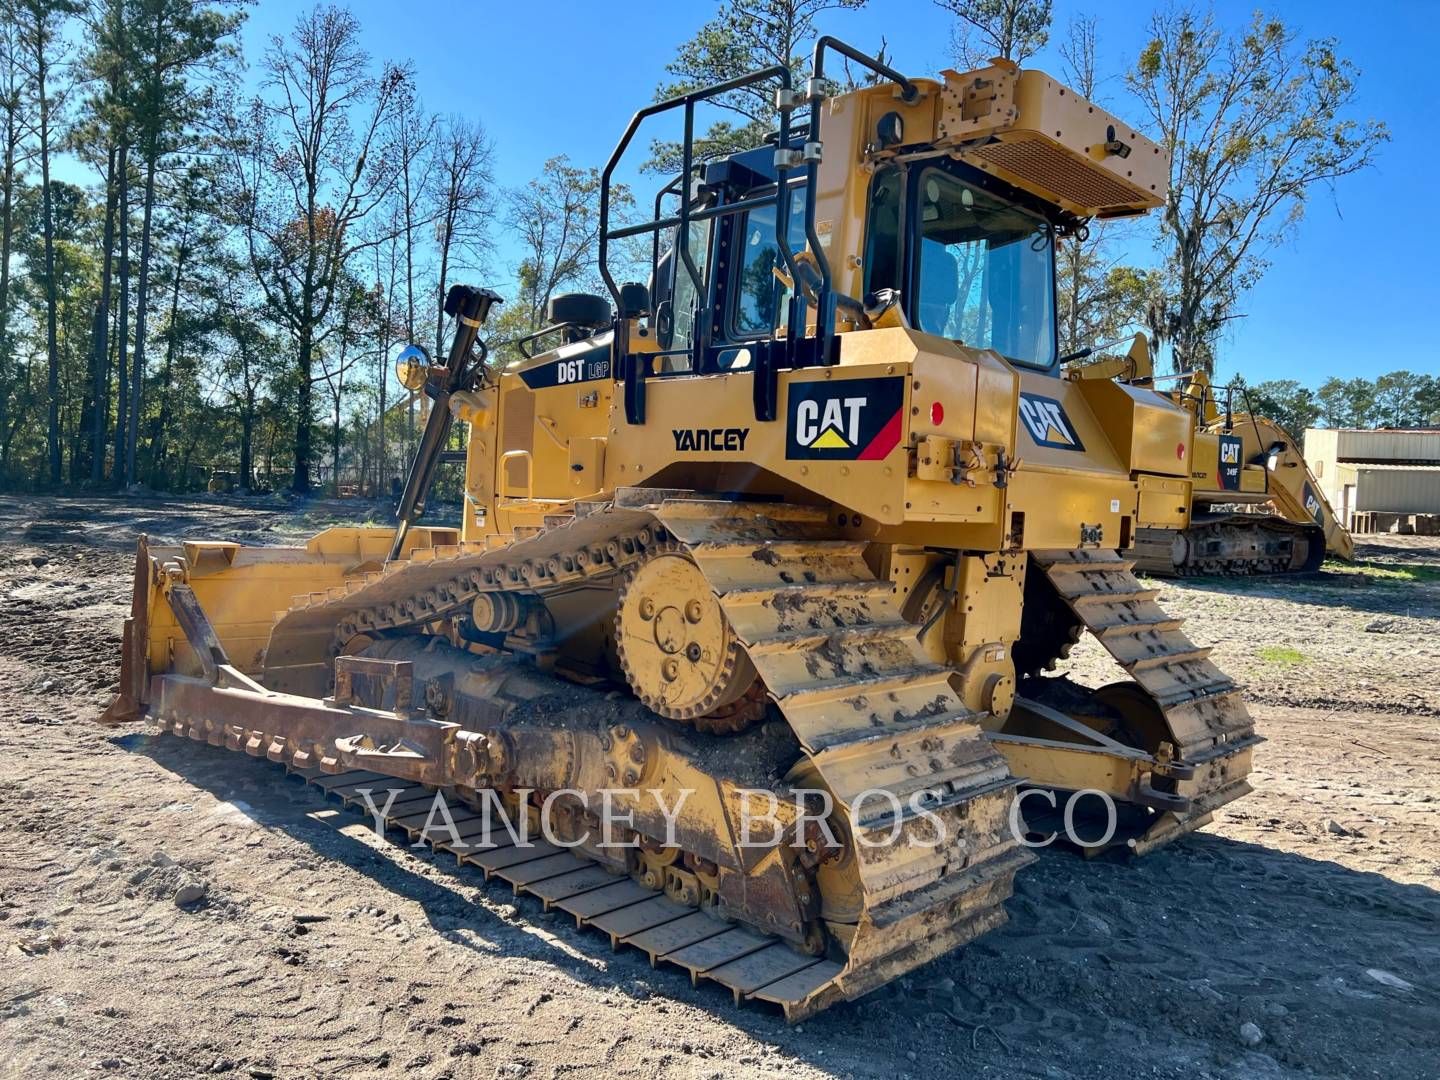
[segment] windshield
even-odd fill
[[[978,348],[993,349],[1011,360],[1048,369],[1055,360],[1055,317],[1053,271],[1053,229],[1044,221],[942,171],[931,168],[921,175],[918,194],[920,238],[918,300],[914,317],[920,329]]]

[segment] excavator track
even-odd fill
[[[603,581],[618,589],[625,571],[679,544],[704,574],[766,688],[806,755],[791,773],[792,786],[829,791],[847,842],[836,865],[817,870],[831,965],[789,972],[771,996],[793,1020],[843,998],[854,998],[1002,923],[1015,872],[1033,858],[1010,833],[1009,812],[1017,781],[949,682],[951,668],[932,661],[901,611],[892,583],[877,578],[864,559],[865,543],[841,538],[823,509],[777,503],[728,502],[635,489],[547,520],[546,526],[484,544],[439,548],[389,564],[345,586],[298,598],[277,622],[266,653],[265,686],[317,697],[327,692],[336,657],[355,636],[405,628],[438,627],[486,593],[522,593],[536,598]]]
[[[1077,618],[1133,680],[1142,696],[1139,724],[1148,728],[1153,741],[1169,744],[1163,756],[1193,771],[1193,776],[1175,781],[1171,794],[1189,800],[1184,811],[1164,810],[1131,846],[1141,854],[1208,823],[1215,809],[1247,793],[1252,748],[1261,741],[1242,699],[1242,689],[1209,660],[1210,649],[1197,646],[1180,630],[1184,620],[1168,614],[1155,602],[1160,590],[1146,588],[1131,572],[1136,564],[1109,550],[1032,551],[1032,559]],[[1154,753],[1156,746],[1138,747]]]
[[[1324,560],[1326,551],[1324,535],[1318,527],[1298,524],[1277,515],[1226,514],[1198,517],[1184,530],[1145,528],[1137,530],[1134,549],[1136,567],[1145,573],[1168,577],[1205,576],[1235,576],[1314,572]]]

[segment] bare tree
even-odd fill
[[[1122,263],[1122,255],[1114,253],[1114,231],[1134,228],[1134,222],[1093,221],[1063,238],[1057,245],[1057,292],[1061,353],[1067,354],[1115,340],[1127,331],[1143,324],[1149,292],[1154,284],[1151,273]],[[1065,82],[1089,101],[1098,101],[1101,83],[1096,60],[1096,19],[1082,16],[1071,20],[1065,40],[1059,46]]]
[[[567,287],[594,286],[596,279],[596,256],[598,240],[600,179],[597,170],[573,167],[564,155],[546,161],[539,177],[508,195],[507,223],[519,241],[523,254],[518,271],[518,296],[503,314],[501,324],[512,337],[539,327],[550,296]],[[612,204],[620,202],[612,189]]]
[[[240,441],[238,459],[239,487],[247,491],[254,489],[254,448],[261,390],[278,367],[275,344],[265,332],[263,306],[242,264],[226,253],[218,260],[213,282],[213,302],[215,306],[217,330],[233,347],[223,352],[221,369],[240,428]]]
[[[9,411],[14,367],[11,362],[11,262],[17,226],[16,215],[22,170],[28,161],[27,143],[33,134],[33,117],[30,107],[29,78],[23,56],[25,44],[21,34],[17,6],[14,0],[5,0],[0,5],[0,71],[0,109],[3,113],[3,130],[0,134],[0,432],[9,431]]]
[[[232,210],[242,227],[249,262],[272,310],[290,333],[296,346],[295,375],[297,383],[293,489],[303,493],[310,489],[316,351],[336,327],[325,325],[342,293],[344,272],[356,254],[381,240],[359,227],[394,190],[398,171],[394,148],[381,136],[411,78],[408,69],[387,65],[378,77],[371,77],[369,56],[359,47],[359,23],[348,11],[321,6],[298,18],[291,40],[273,36],[263,60],[264,92],[236,122],[228,165]]]
[[[804,47],[817,36],[816,19],[829,10],[862,8],[867,0],[723,0],[715,17],[678,48],[676,58],[665,67],[674,80],[657,87],[656,100],[694,91],[770,65],[786,66],[802,77],[808,69],[808,57],[803,56]],[[731,117],[714,123],[694,145],[695,160],[702,161],[760,145],[776,125],[773,83],[745,87],[713,98],[712,102]],[[671,174],[678,172],[682,160],[680,143],[657,141],[652,144],[652,160],[644,168]]]
[[[396,235],[391,235],[386,243],[376,245],[373,250],[375,265],[375,293],[380,300],[375,329],[376,337],[377,433],[377,491],[385,491],[388,471],[387,425],[388,421],[388,395],[390,376],[390,349],[398,331],[403,331],[396,302],[399,270],[402,261],[399,254],[400,245]]]
[[[440,257],[436,314],[435,356],[443,353],[444,300],[453,262],[472,269],[491,248],[489,229],[495,215],[493,183],[493,149],[482,124],[453,115],[442,121],[437,130],[430,170],[434,191],[433,214]]]
[[[1046,46],[1052,17],[1052,0],[934,0],[938,6],[954,15],[959,21],[952,38],[952,46],[958,67],[969,68],[984,66],[990,59],[999,57],[1020,64]]]
[[[403,227],[403,250],[405,273],[403,301],[407,342],[418,342],[416,270],[417,233],[424,225],[426,205],[430,198],[431,178],[420,165],[434,144],[437,121],[433,115],[426,112],[412,85],[408,83],[397,92],[396,103],[386,127],[386,136],[394,146],[399,168],[395,193],[398,216]],[[410,391],[407,404],[407,436],[412,445],[416,437],[415,410],[418,393]]]
[[[1149,316],[1152,332],[1173,347],[1175,367],[1213,372],[1217,339],[1227,323],[1240,316],[1237,303],[1266,270],[1265,252],[1299,224],[1311,189],[1368,167],[1389,135],[1382,123],[1348,118],[1356,96],[1356,68],[1337,53],[1334,38],[1304,42],[1278,19],[1259,16],[1241,33],[1223,34],[1209,13],[1177,8],[1153,16],[1150,41],[1126,81],[1146,109],[1171,162],[1168,203],[1161,220],[1164,287]]]
[[[65,23],[78,7],[68,0],[21,0],[10,14],[17,19],[22,43],[22,52],[35,102],[35,129],[39,139],[38,156],[40,162],[46,327],[48,415],[47,442],[50,483],[59,485],[62,478],[60,415],[59,356],[57,333],[58,300],[55,276],[53,196],[51,184],[52,152],[55,146],[56,121],[62,107],[62,100],[52,79],[57,68],[63,64],[67,50],[64,43]]]
[[[358,281],[347,278],[343,284],[336,332],[330,339],[334,344],[333,350],[319,350],[321,377],[328,391],[332,407],[331,451],[332,465],[332,493],[339,495],[342,455],[343,427],[342,413],[347,375],[364,358],[364,352],[354,349],[366,336],[365,322],[378,310],[380,299],[376,293],[368,293]]]

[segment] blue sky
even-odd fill
[[[1440,46],[1440,8],[1428,0],[1380,0],[1362,8],[1344,0],[1291,1],[1274,9],[1308,36],[1334,36],[1363,73],[1357,117],[1384,119],[1393,134],[1374,169],[1340,182],[1335,193],[1316,191],[1297,236],[1270,254],[1271,269],[1242,303],[1246,315],[1221,347],[1221,374],[1243,372],[1248,379],[1295,378],[1314,386],[1328,376],[1375,375],[1398,368],[1440,374],[1435,317],[1440,305],[1427,213],[1440,161],[1433,72]],[[633,111],[650,100],[676,47],[714,14],[716,3],[697,0],[611,4],[558,0],[506,3],[351,0],[368,48],[377,58],[413,61],[422,98],[431,110],[479,117],[496,143],[498,181],[508,187],[524,184],[554,154],[567,153],[575,164],[602,166]],[[884,37],[897,68],[924,76],[949,66],[950,15],[925,0],[872,0],[860,11],[826,13],[822,28],[871,49]],[[1129,66],[1145,42],[1144,4],[1055,1],[1057,39],[1073,14],[1092,14],[1099,19],[1100,70],[1119,72]],[[266,35],[288,30],[299,4],[260,0],[244,32],[246,56],[255,62]],[[1242,25],[1256,5],[1252,0],[1216,0],[1215,13],[1225,25]],[[1140,120],[1117,77],[1104,94],[1112,111]],[[1059,58],[1049,49],[1029,64],[1058,73]],[[501,242],[499,277],[508,279],[514,253]]]

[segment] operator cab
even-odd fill
[[[753,372],[756,421],[774,420],[778,401],[777,372],[841,363],[840,334],[897,326],[997,354],[1016,367],[1058,377],[1056,242],[1083,233],[1089,220],[1140,214],[1162,203],[1168,164],[1162,149],[1046,76],[1000,60],[978,71],[917,82],[841,44],[825,38],[816,47],[817,75],[801,89],[782,66],[649,106],[636,114],[602,173],[599,268],[615,307],[609,336],[597,328],[591,344],[609,347],[609,377],[623,382],[626,422],[644,424],[644,384],[648,379]],[[672,109],[685,117],[680,173],[656,194],[651,220],[616,227],[610,216],[611,176],[643,121]],[[780,128],[766,145],[711,162],[695,162],[695,105],[722,91],[776,84]],[[818,68],[828,50],[855,59],[879,81],[827,101]],[[618,285],[608,259],[619,241],[645,242],[650,248],[648,285]]]
[[[896,298],[907,326],[975,349],[994,350],[1015,365],[1059,375],[1055,257],[1057,241],[1085,227],[1083,218],[987,171],[923,143],[904,147],[872,170],[865,205],[861,251],[863,307],[873,311],[883,298]],[[693,210],[712,211],[769,199],[738,214],[710,217],[688,224],[682,254],[680,228],[670,230],[652,271],[650,286],[659,346],[668,356],[656,365],[657,375],[704,374],[747,369],[754,363],[754,343],[788,335],[793,288],[776,232],[776,147],[774,143],[697,167]],[[789,178],[788,251],[806,253],[806,178]],[[656,197],[656,219],[666,196],[679,197],[679,176]],[[895,125],[893,111],[878,126]]]

